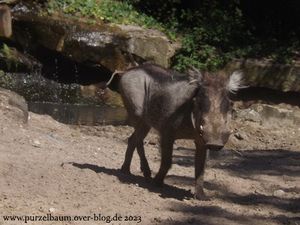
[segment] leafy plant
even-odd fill
[[[102,0],[88,0],[84,1],[78,0],[49,0],[47,3],[47,9],[48,13],[62,12],[68,15],[88,17],[93,18],[97,20],[101,20],[104,22],[118,23],[125,24],[134,24],[139,25],[143,27],[154,28],[161,30],[165,30],[162,24],[157,21],[153,17],[145,15],[145,14],[134,9],[132,5],[126,1]]]
[[[9,69],[13,68],[17,69],[19,65],[19,63],[15,56],[14,52],[13,51],[8,45],[4,44],[2,44],[2,46],[0,48],[0,57],[5,63],[7,68]]]
[[[90,0],[83,1],[78,0],[48,0],[46,7],[47,13],[54,13],[59,12],[73,16],[81,16],[99,21],[115,23],[139,25],[146,28],[152,28],[157,29],[163,32],[172,40],[180,40],[182,43],[182,47],[173,58],[172,63],[172,67],[178,70],[185,70],[191,66],[202,69],[215,70],[223,67],[226,63],[235,58],[254,57],[262,57],[285,63],[291,63],[294,56],[299,54],[297,50],[300,46],[299,38],[295,38],[291,41],[281,40],[276,37],[261,37],[256,34],[254,29],[243,13],[240,0],[230,0],[226,1],[210,0],[197,1],[169,0]]]

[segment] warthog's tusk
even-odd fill
[[[195,118],[193,113],[191,113],[191,119],[194,129],[196,129],[196,127]],[[203,131],[203,125],[200,125],[199,129],[200,127],[200,131]],[[202,136],[202,132],[200,135]]]
[[[191,113],[191,119],[194,129],[196,129],[195,119],[193,113]]]

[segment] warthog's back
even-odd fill
[[[148,125],[160,130],[169,119],[170,119],[171,115],[180,116],[181,112],[177,112],[182,105],[191,100],[196,87],[196,85],[190,85],[187,78],[176,73],[151,64],[146,64],[128,71],[121,76],[120,83],[120,92],[131,121],[135,121],[142,118]]]

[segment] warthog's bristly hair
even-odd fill
[[[189,81],[190,79],[189,84],[197,83],[200,84],[202,80],[203,76],[202,78],[202,73],[196,68],[192,66],[188,71]]]
[[[227,85],[227,90],[232,93],[236,93],[239,89],[244,88],[246,88],[246,86],[243,86],[243,75],[241,71],[234,71],[230,77],[228,82]]]

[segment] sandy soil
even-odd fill
[[[138,224],[167,224],[172,225],[201,224],[206,225],[275,224],[300,225],[300,131],[298,127],[287,127],[283,128],[279,125],[264,127],[253,122],[239,121],[234,122],[235,133],[231,138],[225,150],[218,155],[211,156],[205,173],[205,190],[211,201],[198,201],[193,199],[193,144],[187,141],[177,141],[174,147],[174,164],[167,177],[164,188],[157,188],[146,182],[140,173],[138,156],[135,154],[132,165],[132,176],[126,176],[119,171],[124,158],[127,138],[133,129],[125,126],[71,127],[57,122],[47,116],[32,114],[28,124],[24,125],[16,108],[1,104],[0,113],[0,224],[25,224],[25,221],[4,221],[4,216],[36,216],[34,220],[38,220],[45,216],[68,216],[79,221],[45,221],[27,221],[27,224]],[[148,136],[145,145],[147,155],[153,175],[157,172],[160,159],[157,136],[153,133]],[[107,222],[108,216],[112,217],[116,215],[120,216],[117,221]],[[102,221],[95,221],[100,213]]]

